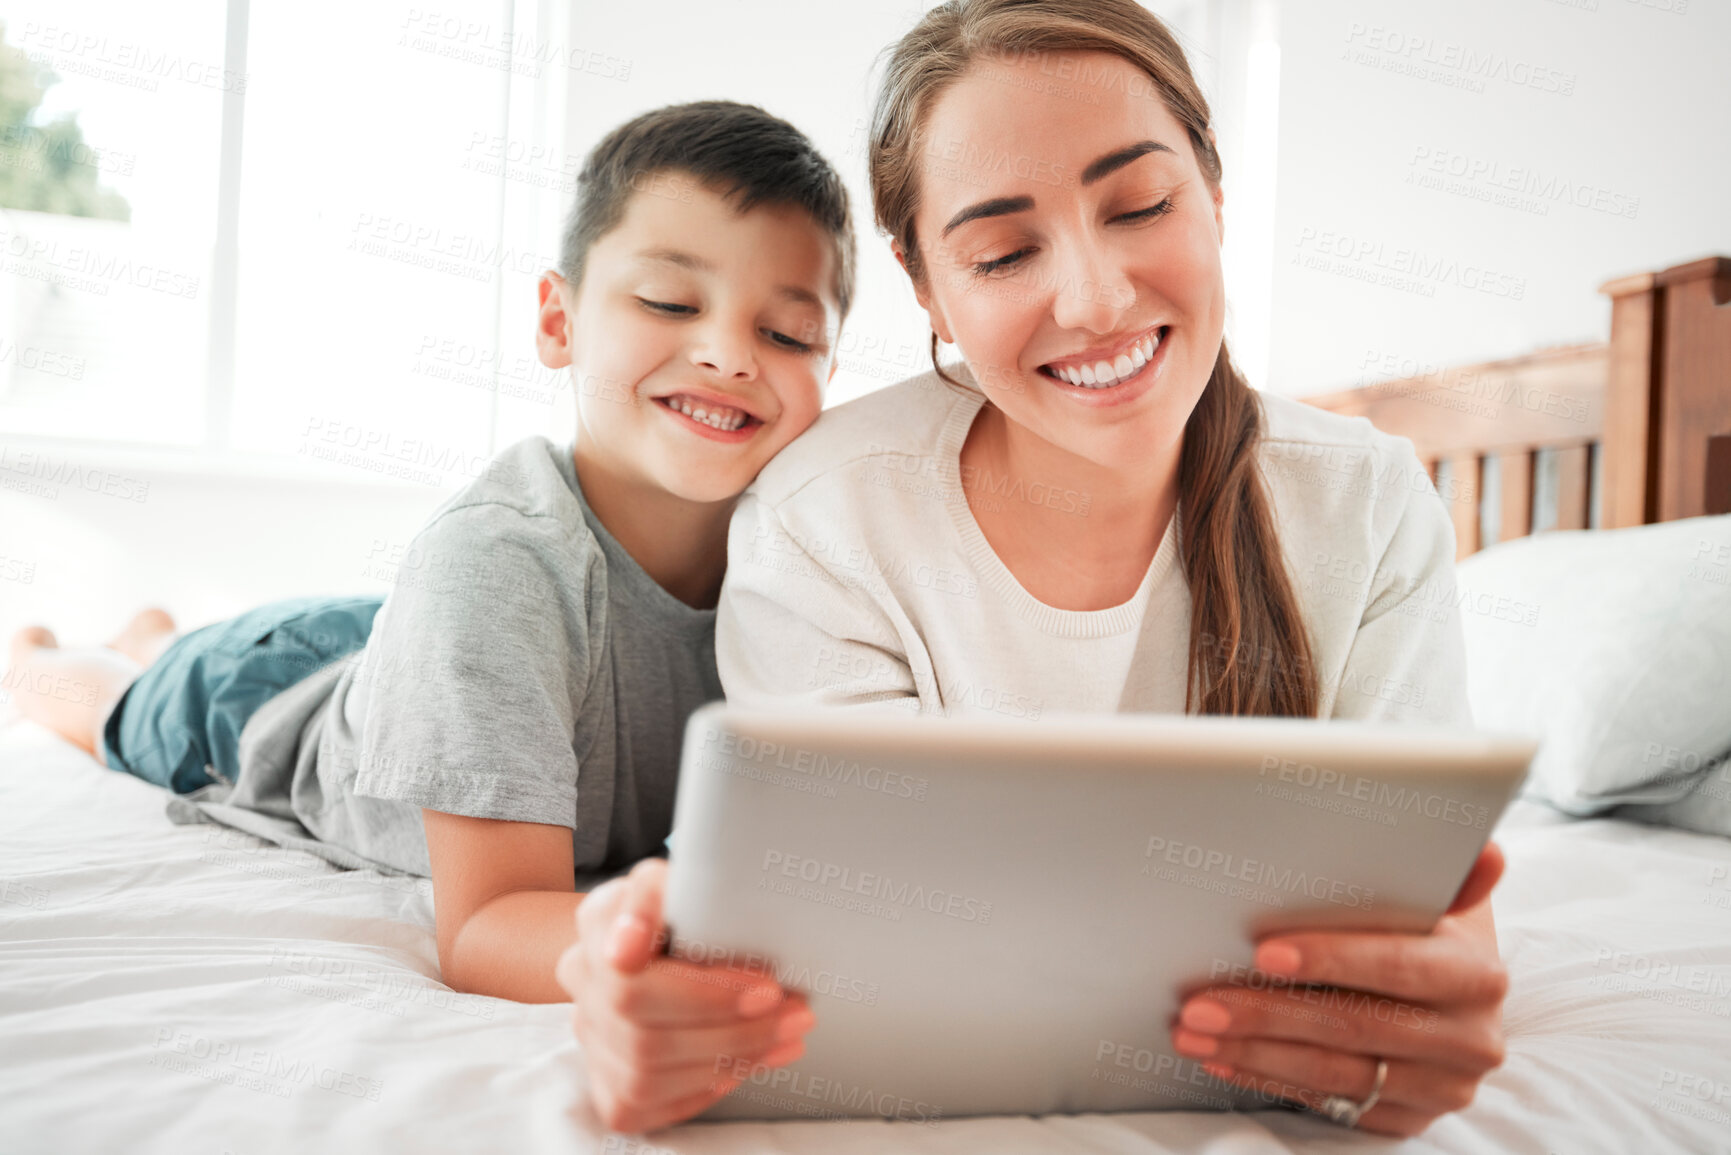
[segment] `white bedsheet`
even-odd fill
[[[0,730],[0,1150],[11,1153],[404,1151],[685,1153],[778,1152],[1086,1153],[1423,1152],[1731,1152],[1731,841],[1607,821],[1565,822],[1531,806],[1520,807],[1499,835],[1512,864],[1494,905],[1514,983],[1506,1010],[1510,1054],[1471,1108],[1402,1145],[1295,1114],[1170,1114],[951,1120],[929,1126],[869,1122],[689,1125],[642,1140],[606,1136],[584,1104],[580,1057],[568,1029],[568,1006],[535,1007],[453,994],[437,980],[429,884],[334,868],[217,827],[177,827],[165,820],[159,789],[101,767],[39,729],[19,722]]]

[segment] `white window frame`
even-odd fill
[[[83,462],[181,474],[241,475],[289,480],[313,477],[370,486],[407,484],[265,453],[235,449],[232,433],[237,387],[237,301],[240,278],[240,236],[245,125],[245,85],[223,90],[220,121],[216,223],[208,281],[208,321],[203,399],[204,438],[192,445],[67,435],[7,433],[4,441],[40,451],[70,453]],[[568,86],[562,69],[553,68],[534,79],[505,70],[499,73],[507,94],[498,129],[566,148]],[[501,212],[495,224],[495,241],[501,252],[505,243],[550,244],[547,229],[562,221],[566,205],[522,200],[536,193],[513,189],[501,171]],[[536,28],[555,43],[564,43],[570,31],[572,0],[497,0],[507,36],[519,26]],[[226,0],[223,68],[233,75],[246,75],[251,0]],[[500,391],[493,389],[489,395],[487,454],[498,452]],[[504,277],[496,281],[490,323],[496,341],[504,311]]]

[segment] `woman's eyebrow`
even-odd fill
[[[1106,154],[1090,163],[1081,174],[1080,183],[1085,186],[1091,184],[1120,169],[1142,156],[1159,151],[1175,155],[1175,150],[1157,141],[1144,140]],[[962,209],[942,229],[940,237],[946,236],[960,226],[974,220],[1026,211],[1034,207],[1034,197],[1023,195],[988,199]]]
[[[1080,183],[1085,186],[1093,183],[1130,163],[1141,156],[1160,151],[1175,155],[1175,150],[1159,142],[1151,140],[1144,140],[1100,157],[1086,167],[1080,177]]]
[[[958,212],[943,228],[940,237],[945,236],[960,226],[973,220],[1025,211],[1034,207],[1034,199],[1030,196],[1019,196],[992,198],[972,205]]]

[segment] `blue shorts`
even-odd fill
[[[127,690],[103,724],[102,753],[108,765],[184,795],[219,780],[237,781],[239,738],[248,720],[267,700],[325,666],[364,648],[382,597],[300,598],[269,604],[232,619],[196,630],[175,641]]]

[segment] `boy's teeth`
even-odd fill
[[[1111,361],[1099,361],[1077,367],[1054,366],[1052,372],[1062,380],[1070,384],[1096,389],[1113,387],[1140,369],[1151,359],[1160,342],[1160,335],[1156,333],[1146,337]]]
[[[669,405],[687,417],[722,431],[734,431],[744,425],[749,416],[742,411],[726,407],[711,408],[703,406],[693,406],[689,399],[681,396],[668,401]]]

